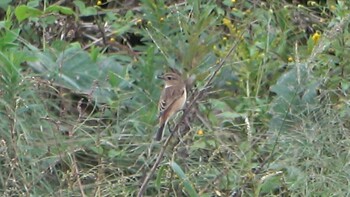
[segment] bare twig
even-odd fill
[[[138,197],[142,197],[144,192],[145,192],[147,185],[151,178],[154,174],[159,164],[162,160],[165,150],[174,134],[174,132],[178,130],[181,122],[184,121],[193,106],[202,96],[204,92],[208,90],[215,77],[224,65],[228,58],[233,52],[239,42],[239,39],[230,49],[226,55],[220,62],[216,67],[216,68],[209,78],[207,80],[205,84],[202,89],[195,92],[194,91],[194,96],[192,100],[186,108],[182,116],[176,125],[173,131],[164,143],[156,160],[150,171],[147,175],[143,182],[137,195]],[[242,34],[238,37],[241,38]]]
[[[72,153],[73,161],[73,170],[72,168],[74,176],[76,176],[79,189],[80,189],[81,196],[84,197],[86,196],[84,192],[84,189],[82,184],[81,181],[79,173],[79,171],[76,158],[74,153],[73,155]]]

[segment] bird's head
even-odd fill
[[[165,82],[165,86],[167,87],[176,85],[183,84],[183,81],[180,75],[176,73],[170,72],[172,73],[166,73],[162,75],[158,76],[158,78],[164,80]]]

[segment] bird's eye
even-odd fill
[[[172,80],[172,77],[167,77],[167,80]]]

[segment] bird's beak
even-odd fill
[[[164,79],[164,75],[158,75],[157,77],[158,79],[162,79],[163,80]]]

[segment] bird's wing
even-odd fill
[[[171,86],[169,87],[168,87],[163,90],[161,98],[162,98],[159,102],[159,116],[160,116],[168,109],[172,106],[172,104],[182,96],[183,96],[185,90],[183,88],[179,88],[175,86]]]

